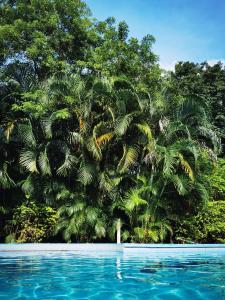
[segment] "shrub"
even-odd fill
[[[211,201],[206,208],[195,216],[190,217],[176,224],[175,233],[175,238],[177,242],[182,241],[186,242],[191,241],[201,243],[225,243],[225,201]]]
[[[209,179],[211,183],[212,191],[212,196],[214,200],[221,199],[219,200],[224,200],[225,198],[225,159],[219,158],[217,163],[214,168],[212,173],[210,177],[209,175]]]
[[[56,211],[52,208],[44,204],[38,204],[33,201],[23,203],[19,206],[14,209],[13,214],[12,220],[9,221],[5,228],[8,235],[6,238],[6,242],[16,242],[20,243],[33,242],[39,243],[53,235],[53,231],[58,217]]]

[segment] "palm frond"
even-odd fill
[[[79,130],[80,132],[84,132],[86,127],[86,125],[85,121],[81,116],[79,119]]]
[[[15,186],[16,185],[15,183],[10,177],[7,170],[7,165],[5,162],[2,167],[2,169],[0,169],[0,187],[2,187],[4,189],[8,189]]]
[[[70,118],[71,116],[70,112],[69,112],[68,108],[64,108],[59,110],[58,110],[52,113],[54,114],[51,115],[51,119],[54,120],[66,120]]]
[[[174,185],[178,193],[178,194],[183,196],[183,195],[187,194],[187,193],[189,189],[189,184],[187,180],[183,177],[178,175],[172,175],[174,176],[170,176],[172,177],[170,178]]]
[[[94,158],[99,161],[102,159],[102,154],[101,149],[97,143],[95,138],[94,137],[90,137],[87,142],[87,147],[88,151],[92,154],[93,158]]]
[[[219,136],[216,132],[216,131],[208,127],[200,126],[199,129],[200,134],[206,138],[210,141],[213,147],[214,152],[217,154],[219,154],[221,151],[221,140]]]
[[[131,189],[130,191],[126,193],[124,201],[124,206],[126,211],[131,212],[135,209],[139,207],[147,205],[149,203],[146,200],[141,197],[139,189]]]
[[[95,228],[95,232],[98,238],[102,238],[106,236],[106,231],[104,222],[102,220],[98,220],[96,223]]]
[[[21,182],[19,182],[19,184],[21,187],[22,191],[26,194],[31,195],[33,193],[34,189],[34,188],[33,184],[32,179],[30,174],[26,179]]]
[[[93,87],[93,91],[99,95],[104,95],[111,94],[113,90],[113,82],[109,79],[105,77],[103,78],[97,78],[94,80]]]
[[[34,135],[33,132],[32,128],[31,123],[27,124],[20,124],[18,127],[18,131],[20,139],[26,146],[31,148],[36,146],[36,140]]]
[[[144,241],[146,239],[146,235],[147,233],[145,229],[141,227],[136,227],[134,228],[135,240],[137,240],[139,242]]]
[[[170,177],[168,176],[172,175],[175,170],[175,165],[177,161],[176,157],[177,155],[177,153],[172,151],[169,151],[165,150],[163,158],[163,173],[165,177]]]
[[[186,161],[181,153],[179,153],[179,155],[180,163],[182,167],[185,172],[193,182],[194,179],[193,171],[192,169],[188,162]]]
[[[200,182],[195,182],[194,187],[196,194],[197,192],[198,197],[204,205],[208,202],[209,198],[209,194],[208,191],[204,185]]]
[[[133,119],[133,113],[129,114],[128,114],[124,116],[118,118],[115,123],[115,134],[119,136],[123,136],[125,134],[129,127]]]
[[[21,150],[19,161],[21,165],[22,166],[26,168],[26,169],[32,173],[36,172],[38,173],[37,165],[37,161],[36,152],[31,150],[30,150],[25,149]]]
[[[38,160],[38,164],[41,171],[43,175],[51,175],[51,170],[49,161],[47,153],[47,150],[46,149],[40,153]]]
[[[99,181],[99,185],[100,189],[104,191],[111,192],[111,191],[113,188],[113,181],[109,178],[108,174],[105,173],[107,172],[102,172],[100,175]]]
[[[52,138],[52,122],[51,118],[45,118],[47,119],[43,119],[40,121],[42,128],[42,129],[47,139],[48,137],[48,139]]]
[[[105,144],[111,140],[113,136],[113,132],[109,132],[102,135],[97,137],[96,140],[97,143],[99,147],[100,147]]]
[[[127,241],[131,236],[130,232],[127,230],[123,230],[122,235],[121,233],[121,237],[122,241]]]
[[[112,118],[113,124],[115,121],[115,114],[112,108],[110,107],[108,107],[108,110]]]
[[[146,232],[148,232],[148,236],[150,239],[151,240],[154,242],[158,242],[159,240],[159,232],[158,231],[153,229],[150,229]]]
[[[68,150],[65,155],[65,159],[63,163],[57,170],[57,174],[60,176],[66,177],[67,176],[71,173],[74,168],[75,170],[76,163],[77,165],[78,160],[73,154],[72,156]]]
[[[152,132],[150,126],[146,123],[139,123],[141,124],[136,124],[136,125],[140,132],[144,134],[146,136],[148,141],[151,141],[153,137],[152,134]]]
[[[99,210],[94,207],[88,206],[90,207],[87,207],[85,212],[88,223],[92,225],[96,224],[97,218],[98,220]]]
[[[64,188],[58,192],[55,197],[56,200],[68,200],[66,201],[73,199],[74,199],[74,194],[69,191],[68,189]]]
[[[58,212],[60,216],[66,215],[70,217],[71,216],[75,214],[75,215],[79,213],[80,212],[84,211],[86,205],[85,204],[83,201],[77,201],[72,204],[70,205],[64,205],[59,208]]]
[[[123,172],[125,171],[134,164],[137,160],[139,152],[139,150],[137,146],[130,146],[124,145],[123,150],[123,155],[119,163],[117,168],[119,172]]]
[[[73,145],[78,144],[83,145],[83,138],[80,133],[76,132],[70,132],[69,135],[69,140],[70,144],[75,144]]]
[[[9,142],[10,136],[12,133],[15,126],[14,122],[8,122],[6,128],[4,130],[4,134],[6,138],[7,142],[8,140]]]
[[[82,161],[80,165],[80,167],[78,173],[78,180],[85,186],[91,183],[94,177],[94,170],[93,166],[89,163],[85,161]]]

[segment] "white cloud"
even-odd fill
[[[210,59],[212,60],[207,60],[207,63],[211,66],[212,66],[218,63],[219,62],[221,62],[225,67],[225,60],[223,59]]]
[[[173,71],[175,70],[175,66],[178,61],[173,61],[170,63],[160,61],[159,63],[161,68],[167,71]]]
[[[160,61],[159,63],[161,68],[167,71],[174,71],[175,67],[175,65],[179,62],[177,61],[172,61],[171,63]],[[212,66],[218,63],[219,62],[221,62],[225,68],[225,59],[209,59],[211,60],[207,60],[207,63],[211,66]],[[181,59],[180,61],[182,61]],[[183,61],[185,61],[184,59]]]

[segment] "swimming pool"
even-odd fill
[[[186,299],[225,299],[225,251],[220,251],[216,249],[207,252],[197,251],[190,249],[186,253],[175,250],[167,252],[155,251],[144,251],[139,253],[140,248],[125,252],[123,248],[113,249],[94,251],[85,250],[54,252],[49,251],[7,252],[0,252],[0,299],[15,299],[19,300],[26,299],[77,299],[105,299],[149,299],[156,300],[163,299],[167,300]]]

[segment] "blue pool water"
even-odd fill
[[[129,300],[133,299],[170,300],[186,299],[190,300],[201,299],[214,299],[218,300],[225,299],[225,254],[216,254],[208,256],[198,255],[180,255],[167,257],[163,256],[154,257],[146,254],[136,256],[122,253],[107,253],[93,254],[82,252],[72,253],[58,253],[46,253],[8,254],[0,253],[0,299],[15,299],[19,300],[26,299],[39,299],[52,300],[59,299],[63,300],[70,299],[94,299],[98,300],[123,299]]]

